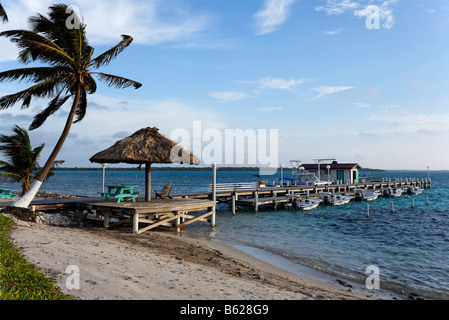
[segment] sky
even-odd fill
[[[334,158],[341,162],[359,163],[363,167],[399,170],[449,170],[449,2],[445,0],[183,0],[122,0],[104,1],[71,0],[69,4],[81,15],[87,27],[87,36],[96,56],[118,43],[122,34],[132,35],[134,42],[102,71],[142,82],[142,88],[117,90],[100,83],[96,93],[88,97],[89,105],[85,120],[74,125],[58,159],[65,160],[65,167],[100,167],[88,161],[91,156],[143,127],[158,127],[161,133],[181,144],[201,157],[205,165],[235,156],[232,165],[251,165],[248,154],[240,161],[236,155],[241,148],[217,150],[226,143],[226,132],[239,130],[256,133],[257,147],[244,149],[245,154],[257,151],[257,165],[265,165],[262,155],[270,155],[273,164],[288,166],[291,159],[311,163],[316,158]],[[3,0],[2,4],[9,15],[9,23],[0,25],[0,30],[27,28],[27,18],[37,12],[46,14],[53,1]],[[40,128],[30,132],[33,145],[46,144],[41,160],[43,164],[59,137],[70,107],[69,102]],[[36,114],[46,107],[46,101],[36,99],[28,109],[21,110],[20,104],[6,110],[0,110],[0,134],[11,134],[14,124],[27,128]],[[17,49],[6,39],[0,39],[0,71],[25,67],[16,61]],[[26,83],[0,83],[0,97],[26,88]]]

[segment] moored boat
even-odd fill
[[[314,209],[318,207],[323,201],[324,200],[318,199],[306,199],[304,200],[300,200],[298,204],[298,209],[301,210],[306,211]]]
[[[355,197],[351,196],[341,195],[336,195],[333,194],[329,195],[325,195],[323,198],[323,200],[324,204],[329,205],[335,205],[333,206],[343,205],[348,203]]]
[[[413,186],[406,186],[407,190],[407,194],[413,195],[417,195],[421,194],[424,190],[425,189]]]
[[[402,195],[404,191],[403,189],[398,188],[394,189],[390,188],[386,188],[388,189],[384,189],[382,194],[383,194],[384,197],[398,197]]]
[[[354,196],[356,201],[373,201],[377,199],[381,194],[381,193],[373,191],[362,190],[358,189],[360,190],[356,190]]]

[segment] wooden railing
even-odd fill
[[[226,183],[216,184],[215,188],[216,192],[231,191],[248,190],[253,189],[257,189],[264,186],[259,182],[252,182],[250,183]],[[213,192],[213,184],[209,185],[209,192]]]

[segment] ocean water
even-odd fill
[[[370,203],[370,217],[366,215],[366,202],[352,202],[344,206],[334,207],[323,206],[308,212],[263,208],[257,213],[241,207],[234,216],[227,205],[221,204],[217,207],[216,226],[213,230],[207,224],[199,223],[188,226],[183,232],[192,235],[197,235],[269,253],[271,259],[288,260],[289,264],[308,267],[341,278],[363,283],[367,277],[366,268],[373,265],[379,267],[381,288],[417,294],[424,297],[449,299],[449,171],[431,171],[432,189],[425,190],[423,194],[414,196],[405,195],[392,199],[381,198]],[[56,175],[43,185],[41,190],[96,197],[102,188],[102,171],[56,171]],[[152,190],[160,190],[167,182],[173,185],[172,193],[207,190],[212,178],[211,172],[195,171],[152,171]],[[138,191],[144,192],[144,171],[110,171],[106,170],[105,185],[125,184],[135,185]],[[217,183],[236,182],[253,182],[259,180],[250,176],[259,172],[241,171],[217,171]],[[427,171],[387,171],[383,172],[363,172],[381,178],[427,178]],[[20,190],[19,186],[3,183],[0,186]],[[396,213],[390,213],[392,200],[395,206]],[[277,176],[269,176],[266,181],[270,181]],[[415,208],[411,207],[414,198]],[[284,172],[286,178],[290,172]]]

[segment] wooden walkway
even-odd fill
[[[381,191],[387,188],[406,188],[410,187],[431,188],[431,180],[420,180],[404,181],[400,180],[392,181],[374,181],[369,183],[349,184],[337,184],[326,186],[288,186],[247,188],[230,190],[222,190],[213,192],[191,192],[171,194],[172,199],[153,199],[149,202],[140,201],[134,202],[122,202],[118,204],[111,200],[105,203],[104,198],[85,198],[50,200],[36,200],[31,203],[30,209],[36,211],[67,209],[95,210],[98,219],[103,221],[105,227],[116,227],[128,223],[132,224],[133,232],[137,234],[162,226],[171,226],[178,230],[196,221],[208,222],[211,226],[215,226],[215,215],[217,203],[229,203],[234,214],[238,205],[253,208],[256,213],[261,205],[268,205],[276,208],[280,204],[289,202],[292,194],[301,198],[320,198],[323,192],[352,195],[358,190],[366,190]],[[13,201],[0,201],[0,207],[5,207],[10,205]],[[115,219],[113,223],[111,218]]]
[[[241,206],[253,208],[257,213],[260,205],[269,205],[275,208],[280,204],[289,202],[292,198],[287,195],[295,195],[303,199],[311,198],[312,199],[321,198],[323,193],[327,192],[342,195],[342,194],[353,195],[358,190],[367,190],[380,192],[385,189],[392,188],[399,188],[418,187],[426,189],[431,187],[431,181],[426,179],[418,180],[405,181],[397,179],[396,181],[375,181],[367,183],[349,184],[334,184],[326,186],[297,186],[293,185],[273,187],[263,187],[238,189],[223,191],[217,191],[215,195],[217,202],[230,204],[233,214],[237,210],[237,206]],[[192,192],[190,193],[175,194],[171,197],[178,197],[193,199],[210,199],[214,197],[211,192]]]

